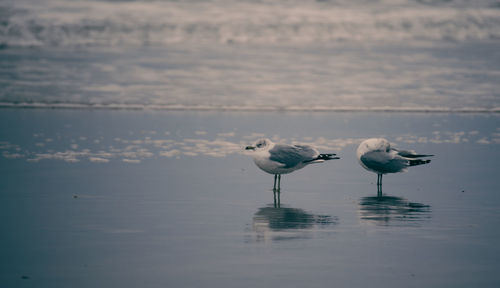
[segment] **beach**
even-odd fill
[[[500,8],[497,0],[305,0],[270,1],[196,0],[4,0],[0,5],[0,219],[0,287],[392,287],[499,287],[500,195],[499,167],[500,146]],[[280,194],[272,193],[274,176],[257,168],[247,147],[263,137],[280,144],[313,146],[321,153],[335,153],[340,159],[316,163],[282,176]],[[361,141],[374,137],[387,139],[393,147],[427,155],[432,162],[409,168],[407,172],[383,175],[383,195],[377,193],[377,175],[362,168],[355,152]]]
[[[224,113],[212,112],[3,109],[1,115],[1,211],[4,222],[1,283],[10,287],[87,287],[97,285],[111,287],[196,287],[200,286],[269,287],[278,285],[322,287],[334,283],[342,287],[368,285],[375,282],[382,286],[492,287],[499,283],[497,258],[500,252],[496,246],[499,238],[498,185],[498,118],[497,114],[359,113]],[[338,153],[341,159],[313,165],[282,177],[281,208],[273,206],[272,176],[258,169],[243,149],[261,136],[287,143],[311,143],[324,152]],[[384,199],[376,198],[376,175],[361,168],[355,159],[355,149],[362,139],[376,135],[385,137],[398,146],[434,154],[431,164],[412,168],[409,172],[384,177]],[[24,129],[12,129],[11,122]]]

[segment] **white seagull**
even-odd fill
[[[276,191],[276,181],[278,178],[278,192],[280,189],[281,174],[287,174],[302,168],[311,163],[320,163],[327,160],[340,159],[336,154],[320,154],[314,147],[307,145],[293,145],[277,144],[268,139],[260,139],[252,146],[247,146],[245,150],[252,150],[252,156],[256,165],[261,169],[266,172],[274,175],[274,184],[273,191]]]
[[[362,142],[357,149],[357,158],[361,166],[367,170],[378,174],[377,182],[378,194],[381,195],[382,189],[382,175],[384,174],[402,172],[406,172],[408,167],[430,163],[431,160],[427,159],[417,159],[424,157],[430,157],[434,155],[417,154],[415,151],[409,151],[394,149],[387,140],[382,138],[371,138]]]

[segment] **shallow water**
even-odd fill
[[[223,286],[240,287],[323,287],[334,283],[338,287],[377,285],[387,287],[494,287],[500,284],[498,273],[500,204],[498,173],[499,117],[495,114],[314,113],[233,113],[199,112],[3,109],[0,114],[0,215],[3,220],[2,255],[0,262],[0,283],[7,287],[84,287],[95,286],[118,287],[219,287]],[[337,152],[342,159],[310,166],[283,177],[279,208],[273,204],[272,176],[260,171],[243,151],[244,146],[263,136],[287,143],[311,143],[324,152]],[[382,135],[398,146],[436,155],[430,164],[411,168],[409,172],[384,176],[384,198],[376,198],[376,175],[363,170],[355,161],[355,148],[363,138]]]
[[[169,109],[307,111],[325,110],[458,111],[499,111],[500,39],[500,11],[497,1],[436,0],[326,1],[238,1],[228,0],[168,1],[6,0],[0,6],[0,107],[86,107]]]
[[[34,0],[4,0],[0,5],[0,216],[3,226],[0,242],[0,287],[346,287],[500,287],[499,266],[499,148],[500,9],[497,0],[263,1],[204,0],[196,1]],[[307,167],[283,177],[278,206],[271,190],[273,178],[258,169],[243,148],[262,136],[278,142],[312,144],[324,153],[338,153],[341,159]],[[412,168],[408,173],[384,176],[384,197],[377,197],[376,176],[362,169],[355,160],[355,147],[367,137],[385,137],[398,146],[436,155],[430,164]],[[489,112],[480,114],[410,113],[406,111]],[[380,113],[342,113],[338,111],[364,111]]]

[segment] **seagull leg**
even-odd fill
[[[277,208],[277,201],[276,194],[277,194],[275,189],[273,189],[274,203],[274,208]]]
[[[382,178],[383,174],[380,174],[380,197],[382,197]]]
[[[277,208],[280,208],[280,192],[278,189],[277,195],[278,193],[278,197]]]
[[[382,174],[378,174],[377,183],[377,197],[382,197]]]
[[[278,174],[278,192],[280,192],[280,186],[281,178],[281,174]]]
[[[275,193],[276,189],[276,186],[277,174],[275,174],[274,177],[274,183],[273,190]]]
[[[280,185],[281,181],[281,174],[278,174],[278,192],[277,190],[278,194],[278,208],[280,208],[280,201],[281,189]]]

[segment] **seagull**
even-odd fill
[[[432,161],[428,159],[418,159],[420,158],[434,156],[432,155],[418,154],[414,151],[399,150],[395,148],[391,147],[390,143],[385,139],[381,138],[371,138],[362,142],[357,149],[357,159],[361,166],[367,170],[378,174],[377,183],[378,196],[381,196],[382,190],[382,175],[384,174],[402,172],[406,172],[408,167],[420,165],[428,163]]]
[[[278,181],[278,186],[277,191],[280,191],[281,174],[287,174],[313,163],[320,163],[327,160],[340,159],[336,154],[321,154],[313,147],[309,145],[290,145],[273,143],[270,139],[261,139],[256,141],[254,145],[246,147],[246,150],[251,150],[252,155],[255,163],[261,170],[274,175],[274,184],[273,191],[276,191],[276,181]]]

